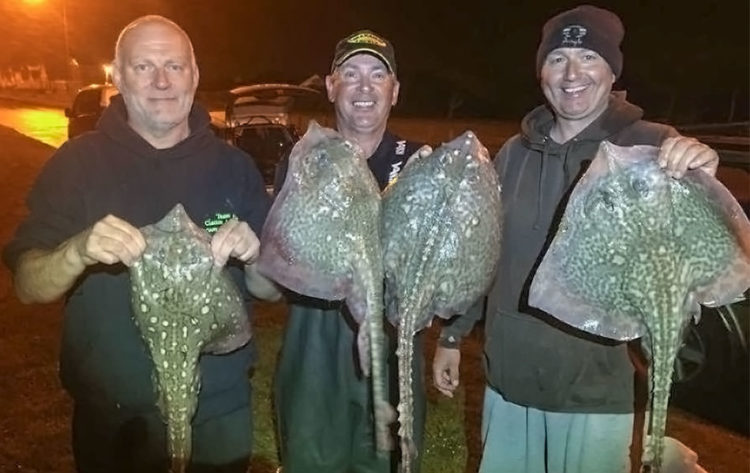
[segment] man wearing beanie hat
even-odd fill
[[[281,461],[284,473],[397,473],[398,451],[383,455],[376,454],[370,382],[359,373],[356,351],[357,326],[341,301],[324,301],[286,292],[289,311],[276,373],[275,394]],[[368,158],[368,166],[382,189],[395,179],[408,159],[417,151],[430,152],[418,143],[401,139],[386,129],[391,107],[397,103],[399,90],[395,52],[389,41],[373,31],[361,30],[348,35],[336,45],[330,73],[325,80],[328,97],[334,106],[337,130],[346,138],[358,143]],[[417,448],[422,444],[426,404],[422,356],[415,356],[413,385],[414,389],[414,431]],[[387,375],[391,405],[397,406],[397,375],[394,337],[391,332]],[[288,163],[284,160],[277,171],[276,190],[280,189],[285,177]],[[421,353],[422,337],[417,335],[415,353]],[[419,470],[419,455],[413,462],[413,471]]]
[[[502,182],[504,205],[503,249],[494,283],[485,302],[485,347],[487,383],[482,418],[483,454],[479,473],[630,473],[629,459],[634,427],[634,371],[627,344],[596,339],[556,322],[552,316],[528,306],[528,287],[549,240],[554,235],[568,195],[604,140],[620,145],[661,145],[659,163],[673,178],[681,178],[687,169],[699,168],[714,175],[719,161],[715,151],[694,139],[680,136],[674,128],[642,120],[643,111],[611,90],[624,65],[620,46],[625,29],[615,13],[585,4],[556,15],[544,24],[537,54],[536,73],[548,104],[533,109],[521,122],[521,133],[506,141],[494,160]],[[433,363],[435,386],[449,396],[458,385],[460,353],[455,344],[472,327],[471,312],[443,328]],[[674,471],[700,472],[693,457],[691,466]]]

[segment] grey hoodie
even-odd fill
[[[556,143],[548,136],[555,118],[546,106],[537,107],[522,120],[522,132],[508,140],[495,158],[495,165],[501,179],[504,213],[501,255],[495,280],[485,301],[485,349],[488,384],[511,402],[548,411],[622,413],[633,411],[634,370],[626,344],[594,337],[566,326],[548,314],[527,306],[528,288],[535,271],[555,233],[570,192],[593,158],[603,139],[624,146],[640,144],[660,145],[665,138],[678,133],[670,126],[642,121],[643,110],[613,94],[604,113],[574,138],[563,144]],[[481,312],[471,311],[443,329],[442,338],[452,336],[458,338],[467,332]]]

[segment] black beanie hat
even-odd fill
[[[565,11],[548,20],[543,27],[541,41],[538,48],[536,58],[537,76],[541,75],[541,69],[548,54],[555,49],[564,47],[589,49],[596,52],[606,60],[617,79],[622,72],[623,56],[619,47],[624,36],[624,27],[619,17],[610,11],[590,5],[582,5],[570,10]]]

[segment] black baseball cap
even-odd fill
[[[391,73],[396,74],[396,68],[395,53],[392,45],[388,40],[374,32],[369,30],[359,30],[342,39],[337,43],[331,68],[331,72],[352,56],[362,53],[373,55],[382,61]]]

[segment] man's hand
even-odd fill
[[[428,145],[424,145],[418,149],[415,154],[417,154],[419,158],[424,158],[430,155],[433,151],[432,147]]]
[[[215,233],[210,243],[215,265],[220,268],[225,265],[229,257],[233,257],[244,263],[245,284],[250,293],[257,298],[269,301],[279,301],[282,295],[275,283],[264,276],[257,269],[256,261],[259,255],[260,244],[259,239],[246,222],[241,222],[236,219],[231,219],[223,224]]]
[[[141,257],[146,247],[145,239],[139,230],[127,222],[115,216],[107,215],[89,228],[75,235],[62,243],[56,249],[31,249],[25,252],[19,257],[15,273],[14,283],[19,300],[24,303],[38,302],[43,303],[50,302],[61,296],[72,287],[79,276],[85,271],[86,267],[97,263],[112,264],[120,262],[130,267]]]
[[[113,264],[121,262],[127,266],[131,266],[138,260],[145,250],[146,243],[141,231],[126,221],[112,215],[108,215],[96,222],[93,226],[74,237],[74,244],[70,246],[74,250],[72,264],[78,262],[85,266],[97,263]]]
[[[660,148],[658,159],[659,165],[666,170],[667,174],[674,178],[681,178],[688,169],[700,169],[713,176],[718,168],[719,158],[716,151],[694,138],[682,136],[666,138]]]
[[[461,354],[459,348],[448,348],[437,346],[433,360],[433,382],[436,389],[446,396],[452,398],[459,385],[459,370]]]
[[[662,457],[662,464],[661,473],[706,473],[706,470],[701,467],[698,463],[698,454],[677,439],[668,436],[663,438],[664,451]],[[647,452],[644,448],[642,462],[648,464],[653,461],[653,452]],[[650,441],[650,436],[646,435],[644,439],[644,444],[648,445]]]
[[[229,258],[233,257],[248,265],[254,262],[258,258],[260,244],[259,239],[247,223],[239,221],[236,219],[230,219],[219,228],[214,235],[211,241],[211,249],[213,256],[215,265],[219,267],[223,267]]]

